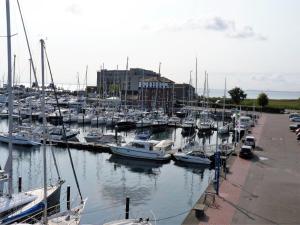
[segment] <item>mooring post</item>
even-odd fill
[[[18,180],[18,192],[22,192],[22,177],[19,177]]]
[[[67,210],[70,210],[70,186],[67,186]]]
[[[125,215],[125,219],[129,219],[129,208],[130,198],[128,197],[126,197],[126,202]]]
[[[115,136],[116,144],[118,141],[118,127],[119,126],[115,125]]]

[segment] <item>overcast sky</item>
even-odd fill
[[[162,62],[161,74],[177,82],[189,82],[189,72],[193,69],[193,83],[195,79],[195,58],[198,57],[198,68],[199,86],[203,86],[204,70],[208,71],[210,88],[223,88],[225,75],[229,87],[239,86],[245,89],[266,90],[278,90],[299,91],[300,83],[300,25],[300,1],[294,0],[150,0],[19,0],[22,8],[36,65],[40,77],[40,53],[39,40],[44,37],[50,58],[55,81],[59,83],[77,83],[77,72],[80,76],[80,83],[84,82],[85,68],[88,64],[88,84],[96,84],[96,72],[103,62],[106,69],[115,69],[118,64],[120,69],[124,69],[126,65],[126,57],[129,56],[129,66],[144,68],[157,71],[159,62]],[[29,82],[29,75],[28,54],[20,19],[15,0],[11,0],[12,33],[19,33],[12,38],[13,46],[13,53],[17,55],[16,68],[16,73],[22,82]],[[6,71],[6,38],[0,38],[0,70],[1,80]],[[0,35],[6,35],[5,0],[0,0]]]

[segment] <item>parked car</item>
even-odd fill
[[[289,119],[291,119],[295,117],[300,117],[300,114],[298,113],[292,113],[289,115]]]
[[[247,145],[243,145],[240,150],[239,156],[242,158],[244,158],[249,159],[253,157],[252,147]]]
[[[295,122],[300,122],[300,116],[298,116],[291,118],[290,121]]]
[[[289,127],[291,131],[294,131],[298,129],[299,127],[300,129],[300,124],[291,124]]]
[[[249,135],[245,137],[244,141],[244,145],[251,146],[254,150],[255,146],[255,138],[256,137],[252,136]]]

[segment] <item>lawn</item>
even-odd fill
[[[269,102],[268,107],[273,108],[289,109],[296,110],[300,110],[300,100],[294,100],[296,99],[290,100],[274,100],[270,99]],[[242,105],[253,106],[253,102],[255,105],[256,106],[258,106],[257,101],[256,99],[245,99],[242,103]]]

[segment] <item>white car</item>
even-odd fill
[[[290,120],[290,121],[295,122],[300,122],[300,116],[296,116],[298,117],[292,117]]]

